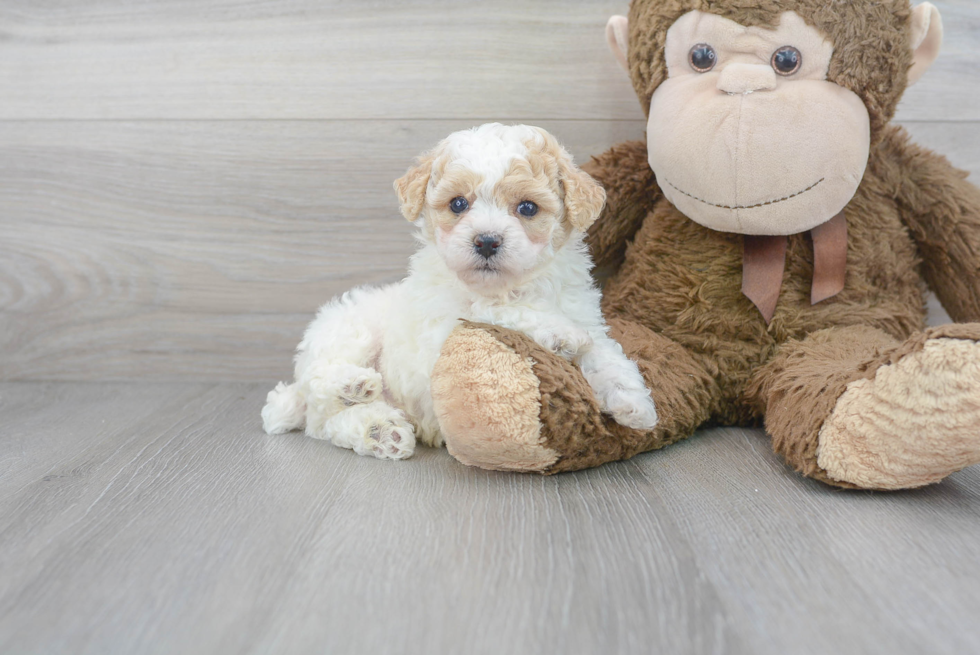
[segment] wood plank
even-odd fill
[[[480,2],[476,0],[428,0],[408,3],[289,0],[226,0],[208,3],[114,0],[85,3],[41,3],[19,0],[5,2],[0,25],[0,118],[13,119],[287,119],[405,119],[462,118],[469,121],[531,119],[638,119],[642,116],[632,88],[607,51],[602,30],[609,15],[628,11],[626,0],[561,0]],[[975,65],[975,47],[980,38],[980,14],[974,0],[937,0],[946,24],[946,48],[933,70],[908,94],[899,116],[904,120],[980,120],[980,72]]]
[[[760,430],[706,430],[685,443],[599,469],[549,478],[481,471],[460,466],[443,450],[424,449],[406,462],[379,462],[294,434],[271,438],[261,433],[257,414],[268,386],[253,384],[0,383],[5,436],[0,445],[0,544],[0,652],[144,653],[491,652],[743,653],[757,655],[830,652],[969,653],[980,650],[980,630],[973,610],[980,600],[980,573],[975,565],[980,526],[980,470],[977,466],[925,490],[890,494],[843,492],[801,479],[777,460]],[[59,417],[78,417],[69,430]]]
[[[356,284],[390,282],[402,277],[413,245],[411,227],[399,217],[390,182],[405,170],[412,157],[455,129],[470,125],[461,121],[386,122],[48,122],[0,123],[0,325],[0,379],[142,379],[265,380],[290,376],[290,354],[318,304]],[[545,121],[542,125],[562,137],[580,161],[620,140],[643,137],[642,121]],[[917,140],[949,155],[953,163],[980,174],[980,131],[977,124],[913,123],[907,125]]]
[[[683,652],[691,642],[718,648],[728,628],[699,635],[701,621],[723,625],[711,588],[700,581],[687,543],[675,543],[672,519],[637,496],[634,482],[615,470],[553,479],[495,474],[461,467],[443,451],[424,450],[416,460],[394,464],[367,459],[297,435],[269,438],[258,430],[257,412],[267,388],[256,385],[133,385],[141,397],[119,403],[120,385],[68,385],[59,409],[70,416],[90,404],[107,415],[99,443],[79,453],[63,431],[31,420],[30,427],[44,442],[59,434],[71,456],[57,470],[11,492],[6,478],[0,479],[0,528],[6,554],[0,579],[0,652],[182,652],[391,652],[406,642],[424,652],[509,652],[608,644],[623,652],[642,652],[652,641],[670,652]],[[104,398],[93,403],[90,388],[103,389]],[[617,560],[637,562],[633,568],[612,565]],[[135,420],[147,406],[153,415]]]
[[[391,185],[416,156],[452,131],[470,126],[470,122],[296,122],[53,122],[0,123],[0,343],[0,379],[265,379],[290,376],[290,355],[317,306],[354,285],[400,280],[414,246],[412,227],[400,216]],[[581,158],[643,133],[639,122],[543,122]]]
[[[895,493],[845,492],[799,477],[772,452],[768,438],[759,430],[717,429],[703,431],[688,441],[666,449],[664,462],[655,454],[634,459],[637,470],[650,481],[693,548],[695,557],[749,643],[763,643],[774,652],[921,653],[965,653],[980,649],[980,631],[974,608],[980,604],[980,572],[961,565],[976,558],[976,537],[971,535],[980,517],[980,467],[956,473],[942,484],[920,490]]]

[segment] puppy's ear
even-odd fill
[[[574,229],[584,231],[595,222],[602,210],[606,197],[604,189],[589,175],[574,165],[572,158],[555,137],[542,128],[536,128],[542,139],[538,146],[554,161],[557,167],[557,180],[563,191],[564,215]]]
[[[602,186],[586,173],[572,164],[570,159],[564,158],[560,165],[561,182],[565,192],[565,215],[573,227],[581,231],[586,231],[596,220],[602,211],[606,198],[606,194]]]
[[[413,167],[408,170],[406,174],[394,182],[394,187],[399,200],[401,213],[408,221],[413,222],[419,218],[424,204],[426,189],[432,172],[432,168],[435,157],[431,152],[421,156]]]

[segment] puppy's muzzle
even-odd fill
[[[503,241],[502,236],[491,234],[478,234],[474,240],[474,249],[479,255],[488,260],[496,254]]]

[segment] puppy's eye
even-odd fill
[[[717,62],[717,55],[715,49],[711,46],[707,44],[698,44],[693,47],[689,53],[689,63],[694,70],[700,73],[705,73],[713,69]]]
[[[449,206],[452,212],[456,214],[460,214],[468,209],[468,201],[464,197],[460,196],[450,201],[450,205]]]
[[[776,51],[773,55],[771,61],[772,66],[777,73],[784,76],[788,76],[797,72],[800,68],[802,64],[802,55],[799,50],[791,46],[784,46]]]
[[[536,215],[538,211],[538,206],[534,202],[528,201],[522,201],[517,207],[517,211],[521,216],[530,218]]]

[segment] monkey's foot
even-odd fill
[[[546,445],[539,416],[541,411],[539,382],[528,356],[520,354],[486,330],[473,326],[456,328],[444,345],[432,377],[432,395],[441,430],[450,454],[464,464],[494,470],[545,472],[558,460],[560,454]]]
[[[919,487],[940,481],[951,473],[980,462],[980,324],[964,324],[934,329],[907,342],[869,376],[851,382],[820,429],[817,462],[831,478],[861,487],[888,490]]]
[[[432,374],[431,389],[440,428],[450,454],[466,465],[492,469],[550,474],[592,467],[659,448],[687,436],[707,417],[708,397],[703,385],[707,377],[680,346],[640,326],[613,321],[613,334],[633,349],[625,351],[637,360],[646,381],[654,380],[662,385],[653,390],[661,420],[653,430],[629,428],[601,411],[600,404],[580,368],[521,333],[496,326],[464,322],[447,339]],[[644,387],[644,399],[650,403],[650,415],[654,414],[652,398]]]

